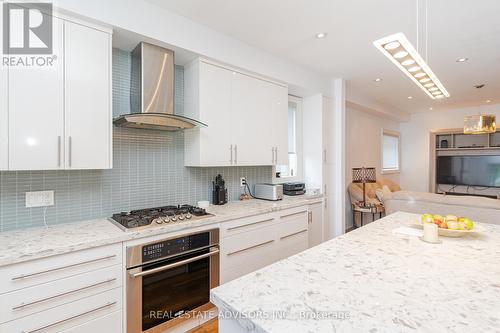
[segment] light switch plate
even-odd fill
[[[51,190],[49,191],[42,191],[26,192],[26,208],[39,207],[53,206],[54,204],[54,192],[56,191]]]

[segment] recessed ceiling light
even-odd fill
[[[321,32],[323,33],[318,33],[316,34],[316,38],[321,39],[325,38],[327,35],[327,33]]]
[[[433,91],[432,94],[435,95],[440,95],[441,93],[438,89],[437,91]]]
[[[456,60],[456,62],[461,63],[465,62],[469,59],[467,58],[463,57],[465,58],[460,58]]]
[[[411,59],[406,59],[408,60],[404,60],[403,62],[400,63],[404,66],[408,66],[411,65],[415,63],[415,60]]]
[[[436,87],[432,87],[428,89],[428,90],[432,92],[433,91],[435,91],[440,90]]]
[[[433,108],[434,107],[429,107],[429,111],[430,109],[432,112]]]
[[[440,95],[433,95],[423,84],[423,83],[432,81],[438,89],[437,93],[447,97],[450,96],[446,89],[429,67],[420,54],[416,50],[403,33],[399,33],[374,41],[373,44],[416,84],[431,98],[434,99]],[[420,67],[420,70],[410,71],[410,69],[414,70],[415,67]],[[408,68],[404,66],[412,66]]]
[[[414,98],[412,96],[408,96],[408,99],[412,100],[410,99]]]
[[[446,97],[442,94],[440,95],[436,95],[435,98],[440,99],[444,97]]]
[[[383,80],[381,78],[377,78],[373,80],[376,82],[380,82]]]
[[[484,101],[487,103],[491,103],[491,100],[487,99],[489,100]]]
[[[409,72],[415,72],[420,70],[422,68],[418,66],[415,66],[408,69]]]
[[[431,82],[432,83],[428,83],[423,86],[426,87],[428,88],[429,87],[435,86],[435,84]]]

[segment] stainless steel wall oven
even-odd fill
[[[152,242],[127,248],[127,333],[145,332],[149,330],[167,329],[180,323],[188,318],[212,307],[209,300],[210,289],[219,285],[219,229],[210,230]]]

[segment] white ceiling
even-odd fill
[[[348,83],[348,91],[367,97],[388,108],[412,113],[428,111],[430,106],[436,110],[481,105],[488,99],[495,103],[500,103],[500,0],[428,0],[428,63],[452,96],[445,100],[433,101],[401,72],[371,44],[374,40],[397,32],[403,32],[416,47],[417,15],[417,0],[191,0],[147,0],[153,3],[256,47],[330,77],[344,77]],[[317,32],[328,32],[327,38],[321,40],[314,38]],[[470,58],[466,63],[456,63],[456,59],[462,57]],[[472,86],[481,83],[487,84],[481,91]],[[375,84],[374,79],[379,77],[384,80]],[[421,22],[421,37],[424,28]],[[410,101],[407,96],[414,96]]]

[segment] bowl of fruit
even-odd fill
[[[425,214],[421,216],[421,223],[434,223],[438,225],[438,233],[440,236],[451,237],[460,237],[477,231],[477,227],[476,229],[474,223],[470,218],[462,217],[458,217],[454,215],[448,215],[444,216],[440,215]]]

